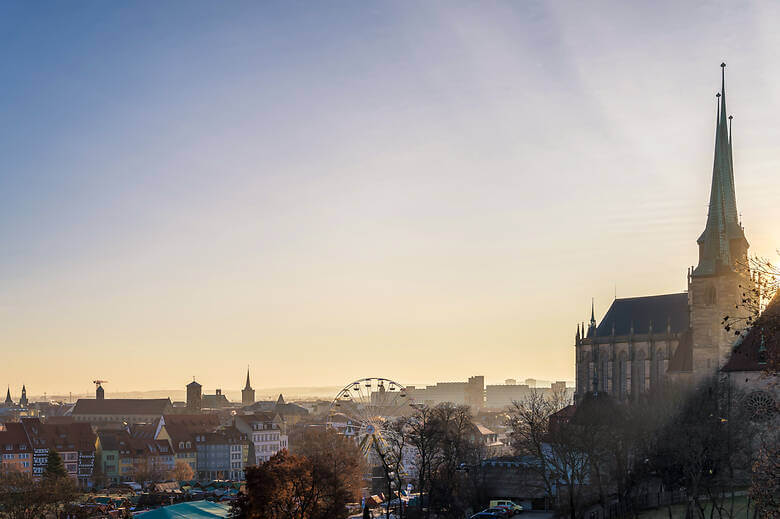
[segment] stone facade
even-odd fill
[[[687,320],[680,316],[680,307],[685,311],[686,294],[667,295],[615,300],[600,326],[596,326],[594,318],[583,338],[579,326],[575,340],[576,356],[576,390],[578,397],[589,391],[606,392],[619,400],[637,399],[641,394],[659,391],[665,382],[670,361],[681,343],[687,340],[688,334]],[[625,314],[647,318],[643,327],[629,321],[627,331],[616,324],[615,320],[622,321]],[[655,325],[652,316],[664,315],[665,311],[671,314],[665,319],[660,320],[666,325],[659,327]],[[678,317],[673,323],[672,315]]]
[[[733,332],[726,331],[722,322],[725,316],[733,316],[740,311],[738,307],[743,293],[750,282],[749,276],[736,272],[729,272],[714,276],[690,276],[688,288],[691,320],[692,340],[692,358],[694,379],[698,379],[723,367],[729,358],[735,339]],[[748,262],[745,256],[743,266]]]

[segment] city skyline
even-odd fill
[[[352,4],[338,11],[288,4],[215,6],[197,2],[188,13],[171,5],[131,10],[98,4],[42,14],[23,4],[0,6],[7,95],[0,96],[0,107],[7,116],[0,138],[7,174],[0,175],[0,237],[8,253],[0,256],[0,335],[6,360],[0,368],[0,383],[39,394],[89,386],[94,378],[111,380],[111,393],[182,385],[195,376],[206,388],[237,387],[249,362],[256,387],[342,385],[361,376],[384,375],[406,382],[465,379],[478,372],[494,383],[509,378],[574,380],[574,323],[587,319],[593,297],[598,320],[616,297],[685,291],[687,266],[697,263],[696,241],[706,222],[721,60],[726,60],[730,113],[734,114],[734,164],[738,201],[752,253],[774,259],[780,247],[776,144],[780,74],[771,68],[780,38],[771,25],[779,7],[759,2],[738,10],[723,2],[689,7],[664,2],[645,11],[613,2],[609,20],[584,7],[502,3],[489,13],[467,3],[445,10],[440,5]]]

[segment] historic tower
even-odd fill
[[[29,403],[28,399],[25,385],[23,385],[19,402],[20,407],[27,407]]]
[[[202,406],[202,386],[193,379],[186,387],[186,407],[191,413],[192,411],[199,412]]]
[[[742,293],[747,291],[750,280],[748,270],[747,257],[748,243],[738,215],[735,195],[730,118],[726,111],[725,80],[725,63],[722,63],[722,90],[717,96],[718,102],[714,160],[709,208],[705,229],[697,241],[699,248],[699,264],[688,273],[688,293],[692,334],[693,370],[696,379],[713,374],[724,364],[730,353],[735,337],[724,329],[723,320],[725,316],[734,316],[742,297]]]
[[[242,405],[246,406],[254,404],[255,400],[255,392],[250,383],[250,378],[249,369],[248,367],[245,386],[241,393],[242,393]]]

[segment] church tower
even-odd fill
[[[27,407],[29,402],[28,401],[25,384],[23,385],[19,402],[20,407]]]
[[[242,405],[246,406],[251,405],[255,403],[255,390],[251,387],[250,380],[249,368],[248,367],[245,386],[241,393],[242,393]]]
[[[725,87],[725,63],[722,63],[722,91],[717,94],[718,102],[714,160],[709,207],[705,229],[697,241],[699,248],[699,264],[688,273],[688,291],[692,337],[692,368],[696,379],[713,374],[724,364],[730,353],[735,337],[723,328],[723,319],[727,316],[733,316],[750,281],[747,260],[748,243],[738,215],[735,195],[730,117],[727,117]]]

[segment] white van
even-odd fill
[[[490,508],[500,507],[505,509],[509,511],[510,515],[514,515],[523,512],[523,507],[517,504],[512,501],[506,500],[490,500]]]

